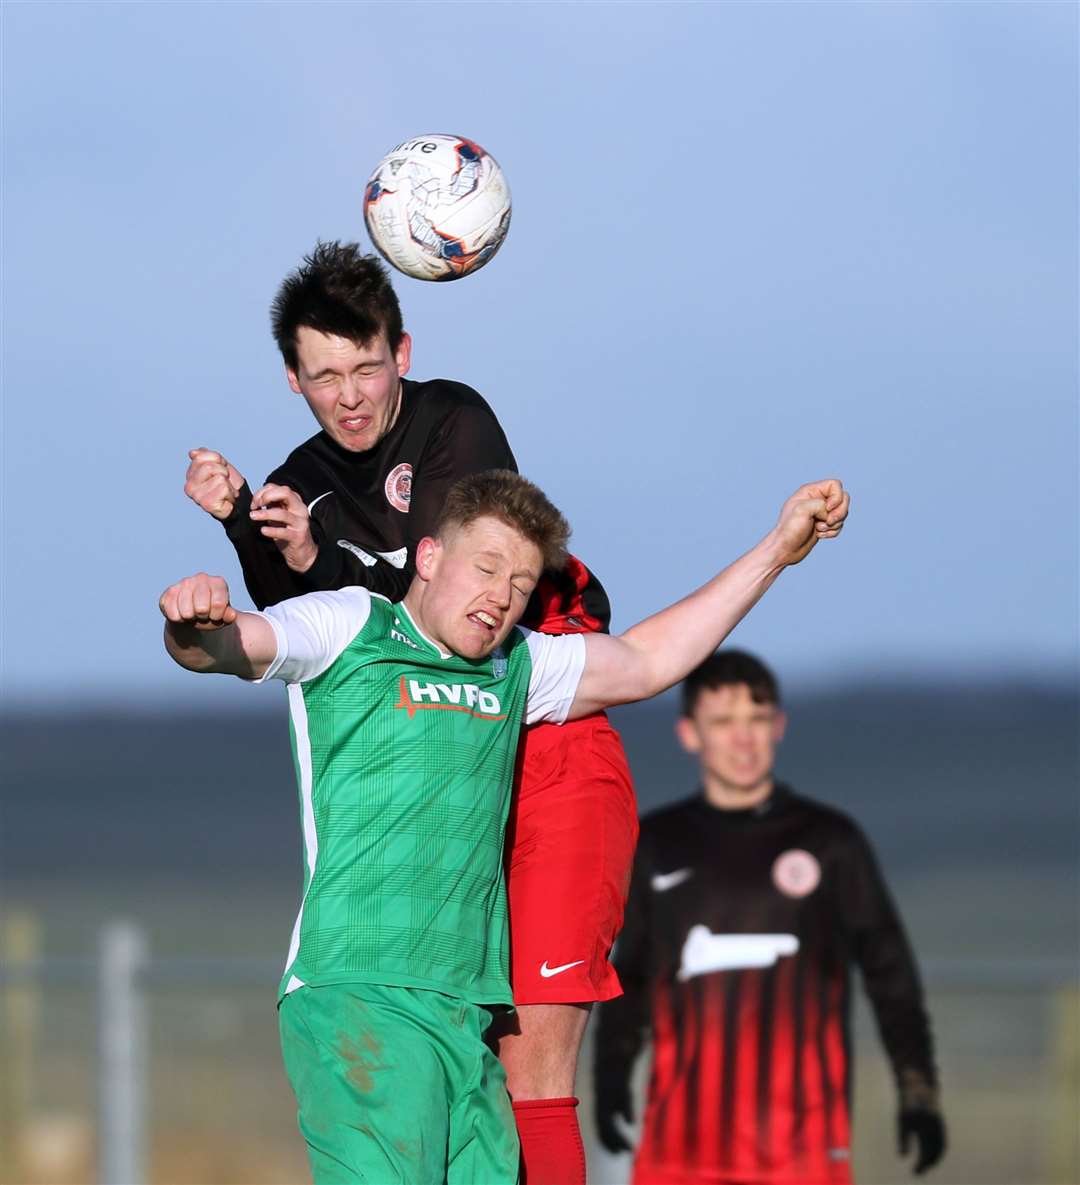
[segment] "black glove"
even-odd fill
[[[595,1082],[595,1113],[597,1133],[600,1142],[608,1152],[615,1154],[632,1150],[632,1145],[619,1127],[615,1117],[620,1117],[628,1124],[633,1124],[633,1110],[629,1082],[624,1076],[617,1079],[598,1076]]]
[[[922,1174],[941,1160],[946,1148],[946,1134],[943,1118],[937,1110],[925,1107],[905,1106],[900,1110],[898,1120],[898,1143],[900,1156],[907,1156],[913,1138],[917,1142],[918,1150],[913,1170],[916,1175]]]

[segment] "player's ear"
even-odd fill
[[[691,754],[698,755],[701,751],[702,746],[698,731],[692,719],[681,715],[675,722],[675,734],[684,750]]]
[[[297,394],[303,394],[296,371],[286,363],[284,367],[288,384],[291,390]]]
[[[407,333],[403,331],[399,344],[395,353],[395,361],[399,376],[403,376],[408,372],[411,362],[411,336]]]
[[[437,540],[430,536],[425,536],[418,543],[416,548],[414,564],[417,575],[424,581],[430,580],[434,571],[440,546]]]
[[[772,739],[774,744],[781,742],[785,734],[787,725],[787,715],[781,710],[777,710],[773,722],[773,726]]]

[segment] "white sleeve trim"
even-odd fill
[[[531,669],[524,723],[529,724],[545,721],[561,724],[565,722],[573,703],[584,670],[586,655],[584,635],[546,635],[518,627],[524,635],[530,651]]]
[[[288,654],[288,641],[284,626],[273,616],[266,612],[260,611],[252,611],[267,621],[272,627],[276,641],[276,652],[275,657],[263,675],[250,681],[259,685],[274,678]]]
[[[276,679],[288,683],[306,682],[325,672],[348,646],[364,626],[370,616],[371,594],[364,587],[352,586],[337,591],[312,593],[289,599],[266,609],[261,614],[273,627],[277,644],[277,655],[258,682]]]

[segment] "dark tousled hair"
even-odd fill
[[[779,683],[773,671],[754,655],[737,649],[721,649],[705,660],[686,677],[681,688],[681,712],[683,716],[691,716],[702,693],[707,690],[715,690],[724,686],[747,685],[754,703],[780,705],[781,701]]]
[[[432,533],[437,537],[454,528],[466,526],[482,517],[493,517],[502,521],[517,531],[541,550],[544,568],[559,571],[566,565],[570,528],[566,519],[537,486],[511,470],[490,470],[459,479],[450,489]]]
[[[299,328],[304,326],[365,345],[384,332],[392,353],[397,350],[404,332],[401,311],[386,268],[374,255],[364,255],[358,243],[319,242],[314,249],[282,283],[271,306],[271,321],[274,338],[288,367],[295,371],[297,367],[296,335]]]

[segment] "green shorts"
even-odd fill
[[[502,1067],[482,1038],[493,1017],[486,1008],[428,990],[358,983],[300,988],[284,996],[278,1012],[285,1069],[298,1102],[298,1118],[316,1185],[406,1185],[515,1185],[518,1179],[519,1145]]]

